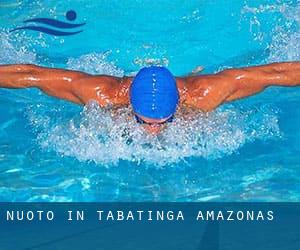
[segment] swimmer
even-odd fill
[[[126,105],[131,105],[134,118],[151,134],[158,134],[165,124],[172,121],[179,105],[208,112],[213,110],[222,104],[256,94],[260,92],[269,86],[295,86],[300,85],[300,62],[284,62],[258,66],[234,69],[228,69],[215,74],[199,75],[192,75],[185,77],[174,77],[166,67],[154,66],[142,68],[135,77],[116,77],[104,75],[93,75],[77,71],[49,68],[26,64],[8,65],[0,65],[0,88],[37,88],[49,95],[83,105],[92,100],[96,100],[100,106],[113,105],[119,106]]]

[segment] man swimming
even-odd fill
[[[136,119],[148,131],[153,134],[157,134],[166,122],[171,122],[179,104],[206,112],[211,111],[223,103],[250,96],[263,90],[269,86],[296,86],[300,84],[300,62],[286,62],[236,69],[228,69],[215,74],[181,77],[174,78],[168,69],[164,67],[154,66],[142,68],[135,77],[117,77],[102,75],[92,75],[81,72],[68,70],[48,68],[28,64],[6,65],[0,65],[0,88],[38,88],[49,95],[83,105],[91,100],[95,100],[103,107],[110,104],[118,106],[125,105],[131,105]]]

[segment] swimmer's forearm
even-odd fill
[[[289,86],[296,86],[300,85],[300,62],[288,62],[286,63],[279,63],[275,64],[275,70],[273,70],[278,72],[273,74],[275,75],[276,76],[273,83],[271,81],[270,85]]]
[[[300,62],[286,62],[284,63],[275,63],[266,65],[244,68],[227,70],[219,73],[226,75],[227,79],[232,79],[232,81],[236,86],[236,90],[230,95],[226,98],[226,101],[231,101],[253,95],[262,91],[266,88],[270,86],[286,86],[290,87],[300,85]]]
[[[84,77],[88,77],[89,75],[81,72],[59,69],[47,68],[34,65],[26,64],[18,64],[16,65],[0,65],[0,88],[29,88],[33,87],[38,88],[48,95],[67,100],[76,103],[82,104],[82,101],[78,98],[74,92],[73,87],[75,81]]]
[[[242,68],[235,78],[239,84],[241,88],[246,88],[252,85],[256,87],[264,88],[270,86],[296,86],[300,84],[300,62],[285,62],[281,63],[275,63],[259,66],[254,67]]]
[[[34,87],[34,78],[33,78],[31,73],[34,67],[37,67],[33,65],[22,64],[18,64],[16,65],[0,65],[0,87],[7,88],[21,88]]]
[[[75,71],[43,67],[31,64],[15,64],[13,65],[0,65],[0,87],[11,88],[24,88],[35,87],[39,88],[43,90],[44,87],[54,86],[55,85],[57,89],[60,89],[65,82],[64,87],[66,87],[67,83],[70,83],[80,78],[88,76],[89,75],[84,73]]]

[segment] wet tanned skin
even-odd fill
[[[284,63],[276,63],[265,65],[245,68],[224,70],[216,74],[182,77],[176,78],[177,85],[180,95],[180,104],[206,112],[212,111],[223,103],[250,96],[262,91],[269,86],[296,86],[300,84],[300,62],[288,62]],[[33,87],[38,88],[48,95],[67,100],[75,103],[84,105],[90,100],[95,100],[103,107],[109,104],[121,106],[124,105],[129,105],[129,88],[133,77],[125,77],[121,78],[103,75],[92,75],[81,72],[61,69],[48,68],[27,64],[18,64],[16,65],[0,65],[0,88],[29,88]],[[156,134],[160,125],[156,126],[152,123],[152,127],[145,129]],[[164,121],[160,120],[146,121],[146,122],[155,123],[160,123]],[[148,118],[140,117],[144,120]]]

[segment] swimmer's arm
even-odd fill
[[[202,111],[209,112],[216,108],[223,103],[250,96],[262,91],[269,86],[296,86],[300,84],[300,62],[288,62],[286,63],[276,63],[265,65],[245,68],[225,70],[213,75],[205,75],[185,78],[186,93],[184,96],[184,100],[186,104],[202,110]]]
[[[105,102],[110,101],[113,105],[115,100],[111,100],[115,90],[121,87],[120,86],[121,78],[106,76],[94,76],[81,72],[69,70],[48,68],[29,64],[19,64],[15,65],[0,65],[0,88],[38,88],[49,95],[76,103],[83,104],[87,103],[89,100],[94,99],[98,101],[100,105],[105,104]]]
[[[74,83],[80,79],[88,76],[89,75],[80,72],[58,69],[48,68],[30,64],[16,64],[14,65],[0,65],[0,87],[5,88],[38,88],[47,94],[52,96],[70,101],[77,103],[81,103],[80,99],[73,93],[73,87]]]
[[[286,62],[282,63],[275,63],[259,66],[238,69],[228,70],[229,77],[233,78],[233,81],[236,83],[237,87],[236,91],[226,98],[226,101],[231,101],[253,95],[262,91],[266,88],[270,86],[283,86],[292,87],[300,85],[300,62]]]

